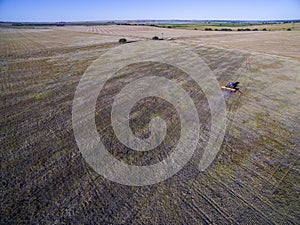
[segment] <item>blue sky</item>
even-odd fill
[[[207,19],[242,20],[263,20],[286,19],[300,19],[300,0],[204,0],[149,0],[110,0],[105,1],[101,0],[87,0],[83,1],[75,0],[0,0],[0,21],[19,21],[42,22],[69,21],[87,21],[110,20],[158,19]]]

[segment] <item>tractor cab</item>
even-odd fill
[[[229,82],[225,87],[229,88],[238,89],[237,87],[239,83],[240,82]]]

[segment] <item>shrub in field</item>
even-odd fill
[[[154,40],[158,40],[160,39],[156,36],[155,36],[151,39]]]
[[[251,31],[250,27],[245,29],[240,28],[236,30],[239,31]],[[252,30],[253,31],[258,31],[258,28],[257,30],[256,28]]]
[[[120,38],[122,39],[119,39],[119,43],[122,44],[124,44],[128,41],[124,38]]]
[[[290,28],[288,28],[287,31],[292,31],[292,29]]]
[[[230,28],[222,28],[221,31],[232,31],[232,29]]]
[[[212,31],[212,28],[205,28],[205,31]]]

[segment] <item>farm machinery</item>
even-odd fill
[[[238,88],[239,82],[230,82],[224,86],[221,86],[221,88],[223,91],[232,92],[238,92],[242,93],[239,88],[239,86]]]

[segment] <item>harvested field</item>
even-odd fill
[[[289,32],[243,33],[209,32],[155,28],[150,27],[105,26],[85,27],[74,26],[52,29],[0,29],[0,49],[1,109],[0,130],[1,147],[0,224],[280,224],[298,224],[300,220],[299,194],[300,188],[299,140],[300,126],[299,88],[300,82],[300,31]],[[110,181],[98,174],[88,165],[77,147],[72,128],[72,105],[77,85],[88,67],[101,55],[118,45],[119,38],[124,37],[131,41],[143,41],[156,35],[160,36],[163,31],[165,37],[173,37],[178,45],[191,47],[204,61],[214,73],[220,85],[233,80],[241,81],[242,94],[225,95],[228,124],[221,150],[211,166],[205,172],[200,172],[197,167],[203,149],[198,148],[193,159],[177,174],[164,182],[149,186],[138,187],[124,186]],[[132,109],[130,122],[135,136],[148,137],[148,124],[153,115],[159,115],[164,118],[169,129],[164,143],[152,152],[139,154],[119,144],[111,126],[110,115],[114,95],[134,79],[150,76],[161,76],[177,82],[189,93],[197,108],[203,133],[210,130],[210,115],[206,98],[201,90],[186,73],[163,63],[146,62],[134,64],[120,70],[114,79],[110,79],[100,93],[96,107],[96,121],[98,132],[102,140],[116,158],[130,164],[141,165],[158,162],[169,154],[178,139],[180,128],[179,118],[174,108],[164,100],[152,97],[142,100]]]
[[[294,31],[290,32],[284,31],[256,32],[252,31],[248,32],[230,32],[208,31],[189,30],[177,29],[168,29],[144,26],[122,26],[113,25],[109,26],[87,26],[65,27],[59,29],[63,30],[92,33],[96,33],[104,35],[115,35],[127,37],[142,38],[150,39],[154,36],[162,37],[162,32],[164,38],[173,38],[177,41],[188,42],[193,42],[197,44],[209,45],[239,50],[244,50],[252,52],[258,52],[288,57],[293,57],[299,59],[300,55],[299,51],[300,47],[300,31]]]
[[[158,25],[158,27],[169,28],[184,29],[193,30],[211,30],[209,31],[215,30],[224,31],[224,29],[229,29],[232,31],[242,31],[246,29],[260,31],[279,31],[291,29],[291,30],[295,30],[299,31],[300,29],[300,23],[276,23],[272,24],[251,23],[253,24],[247,23],[222,23],[204,24],[200,24],[194,23],[196,24],[162,24]]]

